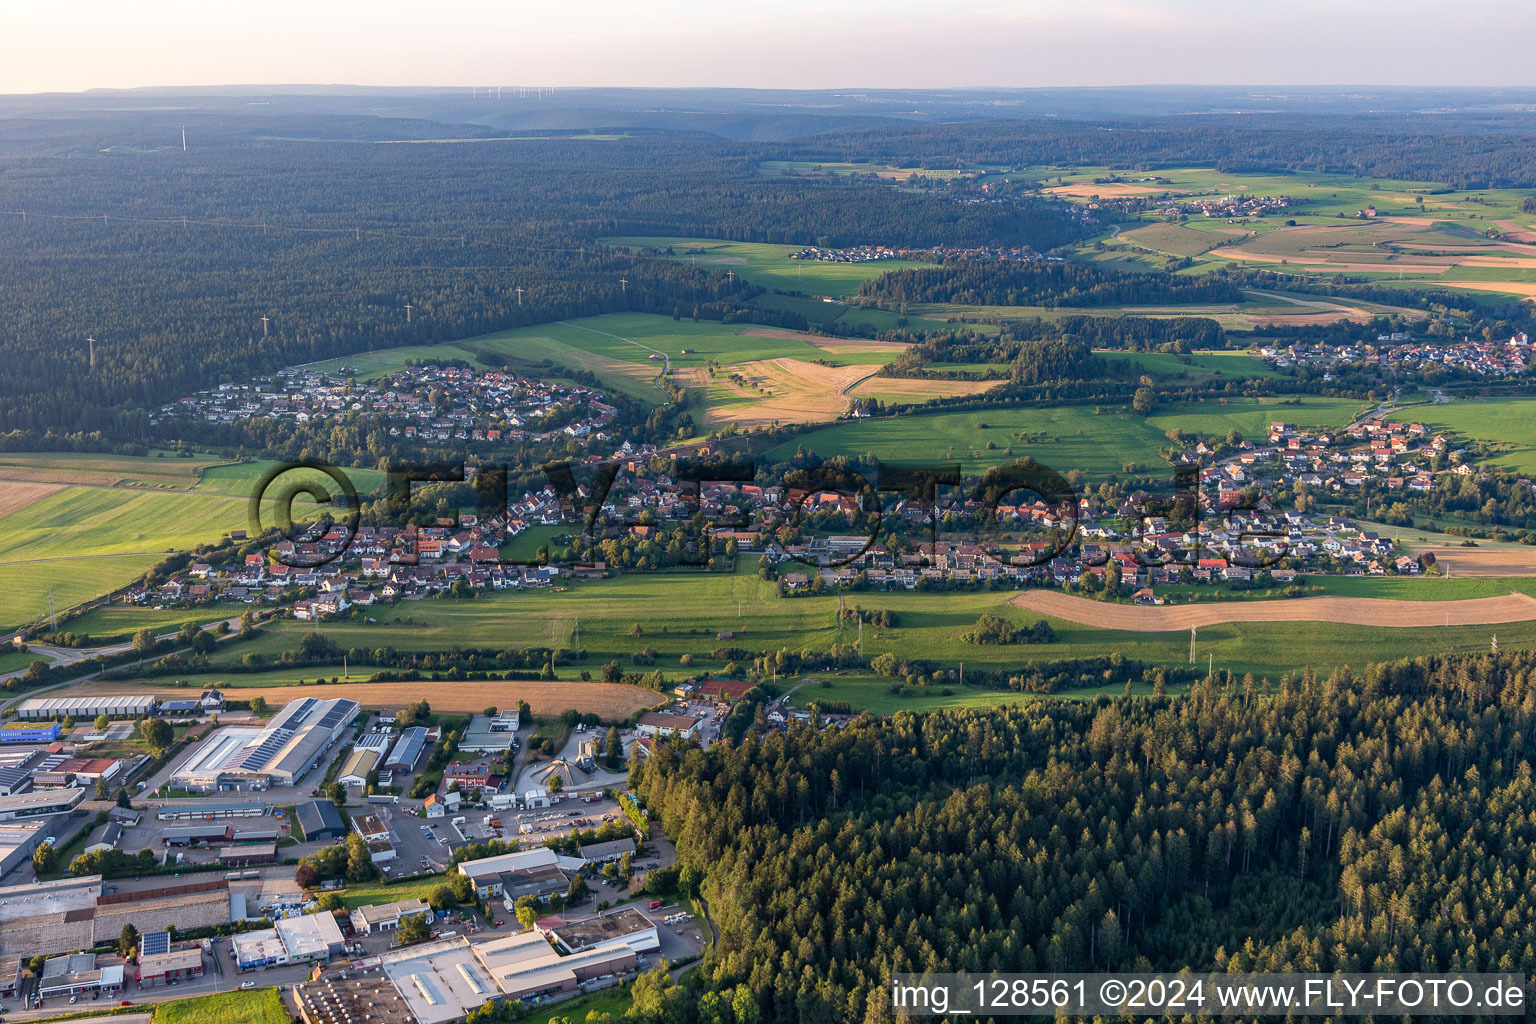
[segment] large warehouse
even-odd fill
[[[227,790],[264,789],[271,785],[290,786],[311,770],[361,710],[357,702],[346,698],[327,700],[305,697],[290,702],[263,728],[224,728],[215,731],[184,763],[172,779],[188,790],[204,792]]]
[[[59,719],[70,717],[78,721],[90,721],[103,714],[113,718],[140,718],[152,715],[158,703],[153,695],[117,695],[33,698],[23,701],[17,708],[17,718],[24,720]]]

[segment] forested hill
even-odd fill
[[[982,305],[1033,305],[1053,307],[1079,307],[1132,303],[1145,305],[1238,302],[1244,299],[1239,287],[1218,276],[1195,277],[1120,273],[1078,263],[1054,262],[995,262],[959,259],[935,268],[911,269],[883,275],[862,284],[858,295],[886,305],[937,302]]]
[[[1222,170],[1313,171],[1442,183],[1464,189],[1536,186],[1536,163],[1529,158],[1536,145],[1536,131],[1528,116],[1418,115],[1300,117],[1264,115],[1219,115],[1104,121],[992,121],[942,125],[895,125],[825,134],[812,139],[780,144],[776,157],[801,160],[893,162],[900,166],[943,168],[974,164],[1054,166],[1102,165],[1142,169],[1212,165]]]
[[[1036,703],[996,712],[898,713],[893,719],[860,718],[845,729],[801,730],[708,750],[665,748],[634,771],[633,781],[695,872],[722,934],[703,966],[707,986],[758,1005],[763,1020],[799,1024],[890,1020],[879,994],[889,973],[904,970],[1040,971],[1206,968],[1240,970],[1519,971],[1530,965],[1536,933],[1536,788],[1529,763],[1536,752],[1536,653],[1411,661],[1320,679],[1289,678],[1272,694],[1249,678],[1205,682],[1185,697]]]
[[[968,204],[864,181],[810,182],[762,177],[740,146],[704,139],[507,142],[457,145],[266,141],[234,133],[226,146],[210,144],[192,126],[201,148],[110,149],[72,157],[0,161],[0,244],[7,256],[0,292],[0,430],[111,431],[119,441],[142,437],[143,410],[231,376],[368,349],[465,337],[476,333],[622,309],[666,309],[719,298],[742,286],[668,261],[616,255],[595,241],[605,235],[680,235],[791,243],[1056,246],[1080,236],[1083,228],[1058,205],[1044,202]],[[97,120],[80,127],[98,144],[112,138]],[[157,135],[179,138],[180,129],[161,122]],[[89,367],[88,337],[96,338],[97,367]],[[281,130],[299,136],[306,130],[301,118]],[[126,137],[147,138],[136,120]]]

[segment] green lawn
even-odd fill
[[[1165,433],[1174,426],[1188,433],[1223,435],[1235,428],[1245,437],[1262,439],[1271,420],[1309,426],[1344,426],[1361,408],[1360,402],[1303,395],[1300,399],[1235,399],[1160,406],[1151,416],[1139,417],[1115,406],[1096,414],[1094,406],[1017,407],[882,418],[836,424],[803,434],[767,452],[770,459],[789,459],[800,445],[821,456],[873,454],[882,461],[902,462],[923,459],[959,462],[969,474],[1028,455],[1064,474],[1076,468],[1091,477],[1119,473],[1126,464],[1139,463],[1156,472],[1169,466],[1158,452],[1170,444]]]
[[[582,1024],[590,1013],[608,1013],[617,1021],[622,1021],[631,1001],[627,984],[539,1007],[532,1010],[522,1019],[528,1024],[549,1024],[553,1020],[568,1021],[572,1024]]]
[[[292,1024],[292,1018],[276,988],[266,987],[253,990],[224,992],[156,1004],[152,1012],[152,1024]]]
[[[633,248],[671,248],[679,261],[692,263],[702,270],[730,271],[759,286],[773,290],[838,297],[854,296],[862,283],[889,272],[932,265],[901,260],[884,260],[861,263],[836,263],[788,259],[789,255],[805,246],[667,237],[628,237],[603,238],[608,244]]]
[[[106,643],[115,638],[128,639],[140,629],[148,628],[159,634],[178,630],[189,621],[205,627],[228,618],[238,618],[248,607],[238,604],[156,609],[151,606],[113,604],[92,609],[81,616],[60,625],[62,630],[89,635],[94,643]]]
[[[426,900],[428,894],[437,886],[446,883],[446,874],[434,874],[395,882],[380,882],[348,887],[340,892],[343,905],[350,910],[361,906],[383,904],[412,899]],[[409,821],[400,827],[415,828]]]
[[[1236,379],[1265,378],[1281,376],[1278,372],[1265,367],[1262,357],[1249,353],[1201,351],[1182,357],[1169,353],[1096,350],[1096,354],[1109,361],[1129,364],[1135,373],[1148,375],[1159,381],[1203,381],[1219,376]]]
[[[0,653],[0,675],[6,674],[27,668],[33,661],[42,661],[47,663],[48,659],[34,653],[6,650]]]

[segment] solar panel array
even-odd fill
[[[332,729],[351,716],[357,709],[356,703],[349,700],[342,700],[330,709],[320,720],[317,724],[320,729],[325,730]]]
[[[169,930],[145,932],[141,937],[140,956],[146,956],[164,954],[170,952],[170,934]]]

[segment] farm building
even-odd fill
[[[334,803],[328,800],[312,800],[297,807],[296,812],[305,841],[309,842],[342,838],[347,832],[346,820]]]
[[[116,695],[32,698],[24,701],[17,707],[17,718],[25,720],[62,719],[70,716],[78,721],[94,719],[104,714],[112,718],[142,718],[152,714],[158,703],[153,695]]]

